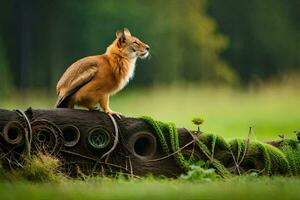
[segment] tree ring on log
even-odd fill
[[[32,128],[33,132],[32,139],[32,144],[34,148],[37,152],[40,152],[51,155],[55,155],[59,152],[63,145],[63,138],[61,130],[53,123],[47,120],[36,120],[31,123]]]
[[[141,159],[148,159],[152,158],[155,154],[157,149],[157,144],[156,137],[151,133],[143,131],[139,132],[137,132],[132,135],[128,138],[127,146],[129,151],[136,157],[140,158]]]
[[[62,133],[64,140],[64,146],[68,147],[72,147],[76,145],[79,141],[80,137],[80,133],[79,129],[76,126],[72,125],[67,125],[62,128]]]
[[[25,131],[24,127],[18,122],[16,121],[12,121],[8,123],[4,126],[3,133],[3,137],[5,141],[9,144],[16,145],[24,143],[25,139]]]
[[[109,131],[105,128],[101,126],[96,126],[88,131],[88,134],[87,141],[90,147],[91,147],[96,150],[100,150],[105,148],[110,144],[111,140],[111,135]]]

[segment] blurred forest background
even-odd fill
[[[117,0],[90,0],[86,1],[72,0],[2,0],[0,10],[0,89],[1,95],[9,94],[13,91],[44,90],[54,93],[56,83],[63,72],[70,64],[81,57],[104,53],[107,47],[115,38],[115,31],[127,26],[132,33],[151,46],[152,59],[144,61],[139,61],[133,86],[148,86],[160,84],[168,85],[178,82],[205,82],[230,85],[247,85],[253,82],[267,81],[275,77],[280,78],[288,74],[294,74],[300,72],[300,0],[253,0],[249,1],[231,0],[222,1],[216,0],[170,0],[166,1],[158,0],[129,0],[125,1]]]

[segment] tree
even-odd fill
[[[104,53],[106,48],[115,38],[115,31],[127,26],[133,34],[151,45],[152,58],[144,62],[139,60],[134,85],[147,85],[155,83],[172,83],[178,81],[210,81],[233,82],[237,80],[234,71],[218,56],[227,46],[227,39],[218,32],[217,25],[213,19],[207,15],[206,0],[191,0],[187,2],[182,0],[164,1],[141,1],[131,0],[124,2],[117,0],[106,1],[92,0],[83,3],[79,0],[69,1],[41,1],[33,0],[23,1],[13,0],[1,6],[0,11],[7,10],[0,25],[5,39],[4,47],[11,47],[6,49],[10,68],[14,72],[13,76],[16,81],[17,88],[49,88],[53,91],[57,81],[65,69],[74,61],[85,56]]]
[[[228,0],[222,3],[216,0],[210,1],[209,12],[216,20],[220,26],[221,32],[228,36],[230,40],[230,46],[224,53],[222,57],[229,62],[231,66],[235,69],[241,78],[245,83],[257,79],[267,79],[273,76],[279,76],[288,71],[295,71],[300,69],[300,58],[299,43],[300,45],[299,13],[298,9],[299,5],[299,1],[294,0],[290,1],[276,0],[256,0],[250,1]]]
[[[8,67],[8,65],[6,60],[6,56],[5,54],[2,39],[0,34],[0,84],[0,94],[1,96],[5,96],[9,94],[13,88],[12,87],[12,80],[11,73]]]

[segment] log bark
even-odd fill
[[[62,161],[62,170],[70,176],[77,176],[82,173],[90,175],[93,174],[106,174],[125,173],[134,176],[142,176],[148,174],[152,174],[158,176],[175,177],[183,173],[182,167],[175,161],[174,156],[169,156],[165,154],[159,141],[155,131],[150,125],[143,120],[129,117],[115,118],[119,134],[116,146],[114,145],[116,134],[114,123],[110,117],[103,112],[61,108],[48,110],[44,109],[33,109],[29,108],[25,113],[27,118],[30,122],[32,130],[30,134],[31,141],[30,148],[33,155],[39,152],[55,155]],[[12,168],[17,167],[23,158],[26,143],[25,142],[26,126],[25,119],[14,111],[0,109],[0,153],[1,158],[6,158],[6,165]],[[189,156],[191,152],[199,158],[205,158],[201,150],[190,144],[194,137],[202,137],[196,134],[194,136],[187,130],[183,128],[179,128],[179,147],[185,147],[184,152]],[[274,146],[279,146],[280,142],[272,141],[268,143]],[[108,152],[113,150],[108,156],[102,157]]]
[[[139,176],[149,174],[157,176],[161,175],[169,177],[177,176],[183,172],[182,168],[178,165],[172,156],[156,161],[151,161],[165,156],[153,128],[143,120],[134,118],[124,117],[120,119],[115,118],[118,126],[119,136],[117,145],[113,152],[106,158],[101,159],[99,158],[112,148],[115,135],[114,126],[112,121],[108,115],[102,112],[70,109],[63,108],[47,110],[39,109],[37,110],[29,108],[25,113],[31,124],[33,130],[32,135],[31,148],[33,153],[40,151],[58,156],[63,161],[63,167],[69,175],[74,176],[82,172],[87,174],[96,173],[103,173],[120,172]],[[0,130],[2,137],[0,137],[0,146],[2,153],[8,153],[17,144],[10,144],[11,142],[4,139],[4,132],[6,132],[10,122],[18,122],[25,130],[24,119],[15,112],[1,109],[0,112]],[[107,146],[98,149],[89,144],[89,135],[95,130],[100,128],[107,132],[110,139]],[[193,139],[189,135],[184,133],[185,129],[179,129],[180,141],[180,146],[183,146]],[[9,133],[12,141],[16,137],[18,129],[11,128]],[[17,153],[22,154],[24,150],[24,141],[19,144]],[[19,135],[23,135],[22,140],[24,140],[24,129]],[[79,140],[72,143],[72,137]],[[13,155],[12,157],[16,156],[18,160],[20,156]],[[76,136],[79,132],[79,138]]]

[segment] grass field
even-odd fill
[[[196,115],[206,119],[202,130],[222,135],[226,138],[241,137],[246,137],[250,125],[254,128],[255,138],[260,140],[275,139],[279,133],[283,133],[288,137],[294,137],[293,131],[300,128],[300,109],[299,102],[300,98],[299,87],[271,86],[253,90],[236,90],[224,88],[199,88],[195,86],[182,86],[180,87],[164,87],[148,89],[125,90],[113,97],[111,101],[111,107],[127,116],[136,116],[149,115],[161,121],[174,121],[178,127],[195,128],[190,120]],[[206,183],[175,180],[156,180],[150,179],[129,181],[95,178],[85,182],[76,180],[67,180],[56,183],[41,184],[25,182],[10,183],[6,182],[0,182],[0,199],[131,199],[231,199],[300,199],[300,194],[296,192],[300,186],[300,177],[237,177],[232,179],[215,181]],[[19,108],[25,109],[30,106],[34,108],[51,108],[55,100],[54,96],[41,93],[37,93],[21,97],[17,96],[0,101],[0,107],[12,109]]]
[[[300,178],[288,178],[278,177],[268,178],[242,177],[229,180],[216,181],[205,183],[200,183],[171,180],[160,180],[126,181],[99,179],[101,180],[91,180],[86,182],[80,181],[67,181],[55,184],[34,184],[27,182],[8,183],[4,182],[0,182],[0,197],[4,200],[16,199],[33,200],[37,199],[50,200],[60,200],[74,199],[82,200],[87,199],[96,200],[104,199],[115,200],[126,199],[131,200],[156,199],[180,199],[184,200],[191,199],[233,199],[242,200],[253,199],[257,200],[264,199],[280,200],[285,199],[300,199],[298,191],[300,183]]]
[[[284,134],[287,136],[294,136],[293,131],[300,128],[300,108],[299,104],[300,98],[300,87],[274,86],[265,87],[254,90],[236,90],[225,88],[200,88],[195,86],[177,87],[160,87],[148,89],[125,90],[116,95],[111,98],[111,108],[122,113],[127,116],[132,116],[137,117],[147,115],[154,117],[155,119],[167,122],[170,121],[174,122],[178,127],[195,128],[190,120],[195,116],[199,116],[205,119],[203,127],[203,131],[219,134],[226,138],[239,137],[246,137],[250,126],[254,127],[255,137],[258,139],[269,139],[276,138],[278,134]],[[55,97],[44,93],[36,93],[23,96],[16,96],[0,101],[0,107],[11,109],[20,108],[25,109],[29,107],[38,108],[52,108],[55,101]]]

